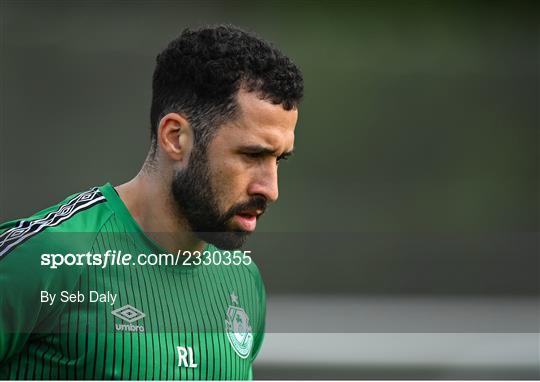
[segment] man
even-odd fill
[[[278,198],[278,163],[292,153],[298,104],[302,97],[303,81],[299,69],[276,48],[254,36],[231,26],[219,26],[193,30],[186,30],[157,57],[153,80],[151,116],[151,149],[142,169],[134,179],[117,187],[107,184],[69,197],[62,202],[25,219],[0,225],[0,378],[8,379],[252,379],[252,363],[260,349],[264,332],[265,292],[259,273],[248,252],[232,251],[241,247],[270,202]],[[156,262],[174,259],[174,264]]]

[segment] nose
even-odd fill
[[[278,187],[278,179],[277,166],[275,163],[262,170],[260,169],[254,177],[248,188],[248,193],[250,196],[259,195],[263,196],[269,202],[275,202],[278,198],[279,194]]]

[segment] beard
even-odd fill
[[[229,228],[230,221],[236,214],[248,209],[258,209],[264,211],[268,205],[265,197],[257,195],[245,202],[236,204],[225,212],[220,211],[218,203],[217,192],[212,186],[209,166],[205,150],[194,148],[191,154],[187,168],[174,173],[171,185],[172,195],[178,211],[187,221],[194,234],[203,241],[210,243],[221,249],[232,250],[240,248],[245,242],[250,232]]]

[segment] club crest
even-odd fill
[[[231,345],[237,354],[239,356],[244,359],[248,357],[251,351],[253,344],[253,337],[252,330],[249,324],[249,318],[244,309],[239,306],[238,299],[234,292],[230,295],[233,305],[228,306],[225,324],[227,337]]]

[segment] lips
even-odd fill
[[[251,210],[249,211],[243,211],[235,215],[233,219],[240,228],[241,230],[245,231],[250,232],[254,231],[256,227],[257,219],[262,213],[262,211]]]

